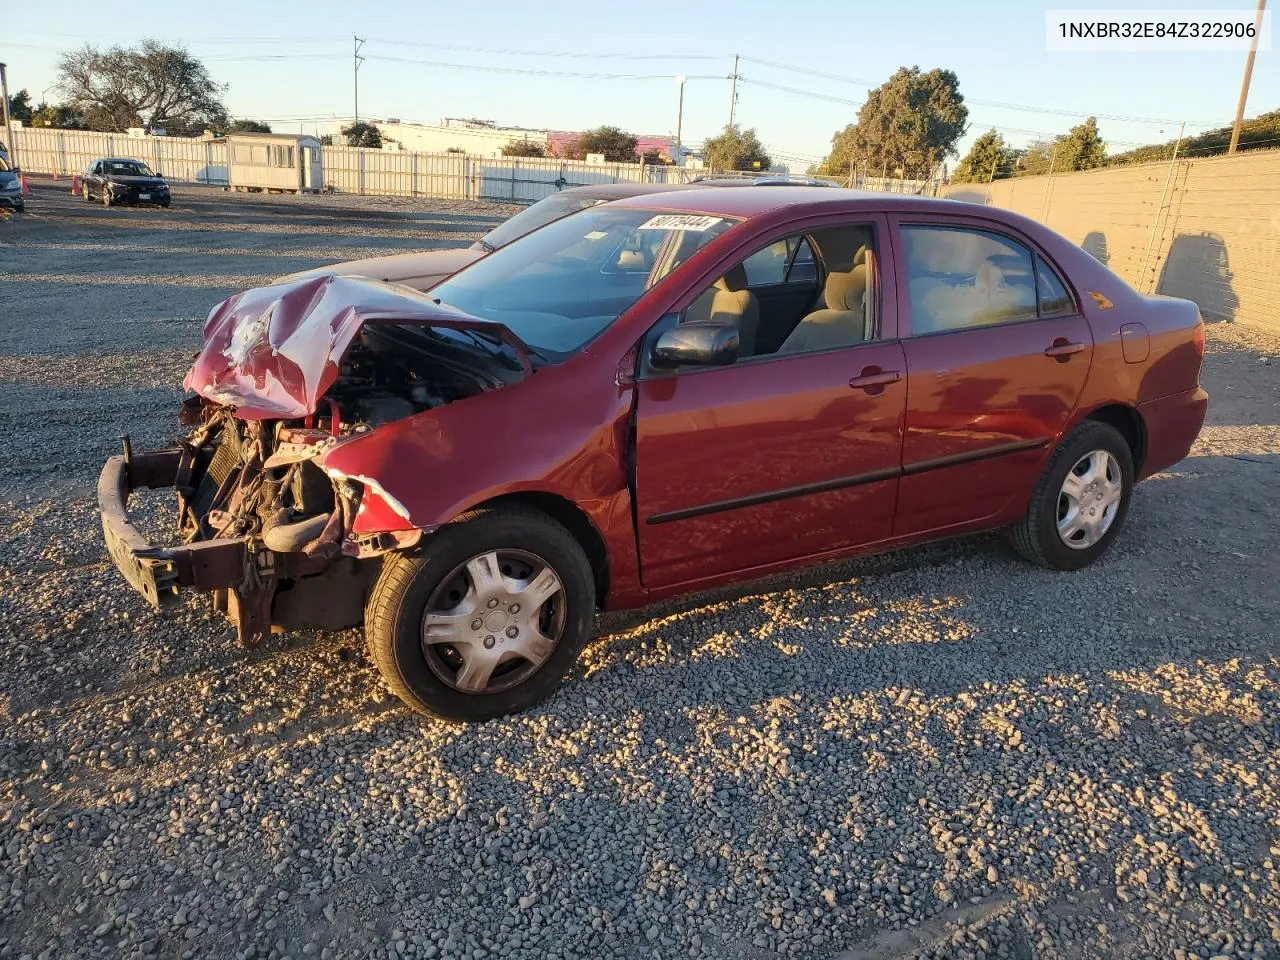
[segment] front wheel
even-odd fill
[[[549,697],[564,679],[587,640],[595,610],[595,579],[583,549],[565,528],[544,514],[516,506],[476,510],[439,529],[417,553],[389,555],[366,608],[366,637],[372,658],[392,691],[413,709],[451,721],[480,721],[521,711]]]
[[[105,207],[110,207],[112,200],[109,188],[104,184],[100,194],[102,205]]]
[[[1063,440],[1049,461],[1035,489],[1026,515],[1010,530],[1013,548],[1028,561],[1053,569],[1074,570],[1090,564],[1104,552],[1122,527],[1129,505],[1134,479],[1133,455],[1126,440],[1114,427],[1097,421],[1084,421]]]

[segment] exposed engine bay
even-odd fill
[[[241,419],[234,408],[195,395],[184,402],[180,421],[195,428],[180,444],[182,450],[175,485],[179,497],[178,532],[184,544],[243,537],[275,554],[299,554],[321,570],[314,575],[275,582],[271,621],[278,626],[314,626],[330,629],[359,623],[360,604],[335,605],[333,577],[365,581],[371,574],[366,560],[392,549],[404,549],[418,540],[420,530],[353,538],[352,525],[370,483],[325,472],[318,460],[339,443],[393,422],[503,386],[523,376],[519,364],[481,340],[473,345],[453,334],[441,335],[422,327],[374,326],[363,329],[341,359],[337,377],[310,416],[292,419]],[[345,592],[363,598],[362,582]],[[215,594],[215,604],[225,611],[226,597]],[[306,589],[306,603],[289,593]]]

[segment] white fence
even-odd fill
[[[105,157],[128,157],[144,161],[156,171],[175,181],[214,184],[227,184],[228,170],[225,143],[209,140],[162,137],[129,137],[122,134],[37,128],[23,128],[14,130],[18,161],[23,171],[65,176],[82,173],[93,160]]]
[[[710,171],[641,163],[615,163],[595,164],[551,158],[484,158],[455,153],[424,153],[335,146],[322,147],[324,188],[345,193],[492,200],[522,203],[534,202],[568,187],[616,182],[685,183]],[[18,160],[24,171],[65,177],[82,172],[95,158],[129,157],[147,162],[156,172],[173,181],[226,186],[229,180],[227,146],[224,141],[167,137],[130,137],[120,134],[38,128],[15,129]],[[930,190],[928,182],[864,178],[856,184],[864,189],[912,193]]]

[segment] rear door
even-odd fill
[[[908,383],[903,465],[894,534],[905,535],[982,521],[1030,494],[1048,450],[1070,419],[1089,369],[1093,347],[1090,329],[1055,267],[1024,237],[988,221],[934,216],[920,222],[901,216],[894,221],[895,253],[900,264],[899,291]]]

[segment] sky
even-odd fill
[[[736,120],[757,132],[772,154],[799,170],[826,155],[833,134],[854,120],[869,88],[882,83],[902,65],[954,70],[970,111],[970,128],[958,151],[993,126],[1015,145],[1052,137],[1094,113],[1112,152],[1175,138],[1182,120],[1189,134],[1232,123],[1244,67],[1245,53],[1048,53],[1045,48],[1045,3],[923,0],[896,3],[817,0],[789,7],[774,0],[701,0],[691,3],[639,3],[574,0],[432,4],[337,0],[223,0],[213,5],[166,0],[60,0],[56,18],[34,0],[15,0],[7,6],[0,58],[8,64],[10,92],[26,87],[36,101],[55,83],[58,52],[88,43],[128,45],[145,37],[187,46],[227,88],[225,100],[233,116],[267,120],[277,132],[330,132],[334,117],[350,118],[353,108],[353,35],[365,38],[358,91],[361,117],[434,123],[443,117],[475,117],[528,128],[577,130],[607,124],[646,134],[674,134],[678,121],[679,76],[685,76],[682,142],[696,147],[728,122],[734,55],[740,55]],[[1258,52],[1246,116],[1280,108],[1280,69],[1275,52]],[[1087,9],[1253,9],[1252,0],[1129,0],[1121,5],[1079,4]],[[1078,8],[1066,1],[1051,8]]]

